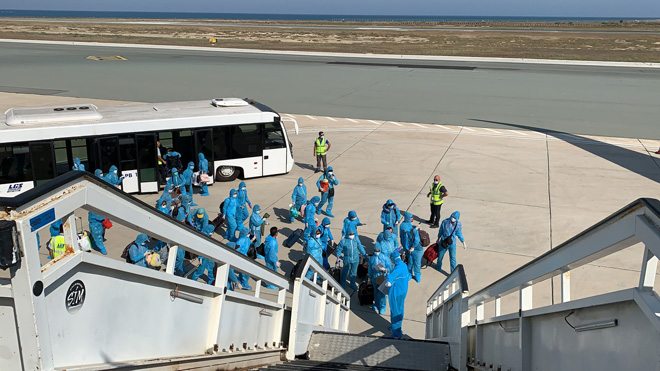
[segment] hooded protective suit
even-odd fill
[[[385,314],[387,303],[386,297],[378,288],[379,286],[377,282],[378,277],[387,275],[392,269],[391,261],[389,257],[381,252],[374,252],[374,255],[370,256],[369,263],[368,274],[374,287],[374,299],[375,303],[373,309],[380,314]],[[376,267],[381,266],[387,270],[383,271]]]
[[[361,256],[366,256],[366,252],[359,239],[354,229],[350,229],[348,232],[349,236],[351,233],[355,235],[351,240],[347,235],[339,242],[336,253],[337,257],[341,258],[343,262],[343,267],[341,273],[341,281],[342,287],[345,287],[346,280],[350,279],[350,287],[356,290],[358,288],[355,282],[357,273],[357,271]]]
[[[85,171],[85,167],[84,164],[82,164],[80,159],[76,157],[73,162],[74,162],[74,165],[72,166],[72,170],[77,171]]]
[[[298,182],[292,193],[292,201],[297,209],[300,210],[303,205],[307,202],[307,189],[303,178],[299,176]],[[296,219],[292,216],[290,216],[290,222],[292,222]]]
[[[117,172],[118,172],[118,168],[114,165],[113,164],[110,168],[108,173],[104,178],[107,182],[114,186],[119,186],[123,180],[124,179],[123,175],[122,177],[118,177]]]
[[[193,192],[193,185],[194,166],[194,162],[191,161],[181,175],[182,182],[185,187],[185,194],[190,195],[193,206],[197,205],[192,202]]]
[[[325,179],[328,180],[329,187],[327,192],[323,192],[321,198],[320,203],[318,204],[316,213],[321,214],[322,209],[323,205],[327,202],[328,204],[326,210],[327,215],[331,217],[335,217],[331,212],[333,207],[334,197],[334,189],[337,184],[338,186],[338,181],[333,171],[333,167],[328,167],[327,171],[319,178],[316,184],[319,189],[321,189],[321,181]],[[332,193],[332,196],[329,195]]]
[[[246,256],[251,243],[248,235],[249,231],[248,228],[242,227],[239,230],[239,237],[236,243],[236,250],[240,253]],[[249,283],[250,276],[244,273],[240,272],[238,274],[239,281],[244,290],[248,290],[252,289]]]
[[[320,242],[324,252],[323,257],[323,265],[326,270],[330,268],[330,265],[328,259],[327,249],[328,241],[334,241],[330,228],[331,220],[327,217],[325,217],[322,222],[318,229],[321,231]]]
[[[181,197],[182,199],[181,205],[178,208],[176,218],[178,221],[182,221],[187,219],[190,213],[190,211],[192,204],[192,194],[186,194]]]
[[[277,265],[278,261],[278,246],[277,239],[269,234],[266,238],[264,248],[265,256],[265,260],[266,266],[276,272],[278,271]],[[272,289],[276,289],[277,287],[270,284],[264,283],[263,285],[267,288]]]
[[[394,252],[390,255],[390,259],[394,262],[394,267],[391,273],[387,275],[386,285],[390,286],[389,293],[388,295],[391,314],[391,325],[390,329],[392,333],[391,337],[396,338],[402,338],[403,334],[402,329],[402,324],[404,316],[404,309],[408,288],[408,282],[410,278],[407,267],[402,261],[398,252]]]
[[[179,173],[177,168],[173,168],[171,177],[167,180],[166,189],[172,189],[178,187],[182,195],[187,194],[186,190],[184,180],[180,173]]]
[[[305,217],[304,215],[305,228],[302,239],[306,241],[312,236],[314,236],[316,231],[317,227],[315,219],[316,206],[320,200],[319,196],[314,196],[305,207]],[[320,264],[323,260],[319,260]]]
[[[392,226],[395,237],[398,237],[399,223],[401,220],[401,215],[400,211],[394,202],[389,198],[386,203],[383,205],[381,215],[381,222],[383,225],[383,232],[388,226]]]
[[[215,262],[209,259],[200,256],[200,264],[196,270],[191,277],[193,281],[197,281],[197,280],[205,271],[208,278],[208,284],[211,285],[214,283],[215,279],[213,272],[215,267]],[[201,232],[209,236],[213,235],[214,229],[213,225],[208,225],[203,228]]]
[[[442,221],[439,230],[438,237],[440,241],[452,235],[452,244],[446,249],[439,247],[439,252],[438,261],[436,267],[439,272],[441,269],[442,261],[444,256],[447,251],[449,252],[450,266],[450,274],[456,267],[456,237],[462,242],[465,242],[462,232],[462,223],[459,221],[460,217],[460,211],[455,211],[450,217]],[[451,222],[454,218],[455,223]]]
[[[94,172],[95,176],[97,176],[99,178],[104,180],[104,177],[102,173],[102,170],[98,169],[97,168]]]
[[[129,255],[132,262],[135,265],[143,267],[147,267],[145,255],[149,250],[146,243],[150,240],[147,235],[141,232],[136,238],[134,244],[131,245],[129,249]]]
[[[194,227],[199,231],[202,231],[209,226],[209,218],[204,208],[199,208],[194,210],[189,214],[187,219],[188,223]]]
[[[236,242],[236,232],[238,225],[236,221],[237,205],[237,191],[231,188],[229,197],[224,201],[224,207],[222,211],[223,215],[225,216],[225,220],[227,224],[225,239],[226,239],[232,242]]]
[[[104,255],[108,255],[106,249],[104,245],[103,236],[105,229],[102,224],[103,220],[106,218],[92,212],[88,212],[88,220],[91,234],[92,238],[92,248],[100,252]]]
[[[323,259],[322,256],[323,249],[319,240],[316,236],[315,234],[307,240],[305,244],[305,253],[310,255],[316,260],[318,264],[322,264]],[[313,277],[313,273],[311,269],[309,269],[306,274],[306,277],[311,280]]]
[[[205,157],[203,153],[199,153],[198,156],[198,169],[200,173],[209,174],[208,160]],[[201,192],[200,193],[201,196],[209,196],[207,184],[205,183],[200,183]]]
[[[404,213],[404,219],[400,226],[400,235],[401,247],[405,250],[409,250],[412,245],[411,235],[409,233],[412,228],[412,221],[413,215],[409,212]]]
[[[249,199],[248,196],[245,182],[240,182],[238,191],[236,220],[239,225],[244,223],[249,216],[248,204],[252,208],[252,204]]]
[[[423,255],[424,249],[421,244],[420,236],[418,228],[413,228],[412,230],[406,233],[410,234],[411,243],[411,247],[407,250],[409,255],[407,264],[409,272],[418,284],[421,280],[421,260]]]
[[[249,225],[250,233],[255,236],[254,247],[261,245],[261,226],[265,223],[265,219],[262,218],[260,214],[261,210],[260,205],[254,205],[251,217],[250,218]]]
[[[343,224],[342,233],[342,237],[347,236],[349,228],[350,229],[354,229],[356,234],[356,239],[358,235],[357,232],[357,228],[361,223],[355,211],[351,210],[348,214],[348,217],[344,219]]]
[[[383,237],[381,241],[377,241],[376,243],[380,248],[381,253],[387,255],[385,256],[390,256],[392,252],[394,252],[396,248],[395,241],[397,241],[393,238],[393,234],[388,230],[386,230],[383,232]]]

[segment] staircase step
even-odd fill
[[[373,367],[377,366],[392,369],[431,370],[447,370],[450,364],[450,351],[449,344],[445,342],[385,338],[381,337],[327,332],[313,332],[308,347],[309,360],[314,361],[350,365]]]
[[[334,371],[338,370],[355,371],[400,371],[404,370],[413,371],[412,369],[406,369],[383,367],[374,367],[358,365],[335,363],[337,362],[323,362],[304,360],[295,360],[297,361],[288,362],[281,364],[269,366],[268,368],[260,369],[260,371]]]

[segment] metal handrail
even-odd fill
[[[468,284],[463,265],[459,264],[453,272],[442,282],[438,288],[430,297],[427,301],[427,306],[432,304],[432,303],[438,296],[442,295],[449,285],[457,281],[459,287],[453,292],[457,292],[468,293]]]

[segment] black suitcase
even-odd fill
[[[361,305],[372,305],[374,301],[374,287],[372,283],[368,282],[363,282],[359,285],[358,292],[358,299]]]
[[[328,271],[330,274],[334,279],[336,281],[339,283],[341,283],[340,278],[341,280],[341,267],[335,266],[337,267],[330,268]]]
[[[367,276],[368,273],[369,261],[365,261],[364,263],[358,265],[357,270],[357,277],[361,279]]]
[[[303,233],[303,229],[295,229],[297,230],[293,231],[291,235],[283,242],[283,246],[290,248],[299,240]]]
[[[289,275],[290,280],[295,280],[295,277],[298,270],[301,267],[303,259],[299,259],[301,260],[298,260],[292,269]]]

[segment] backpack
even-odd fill
[[[171,212],[171,216],[176,219],[179,213],[179,207],[174,207],[172,211]]]
[[[422,246],[425,247],[426,247],[430,245],[430,238],[429,234],[426,231],[419,229],[420,241]]]
[[[130,257],[130,253],[129,251],[131,246],[135,244],[135,241],[133,241],[126,246],[121,255],[121,258],[126,260],[125,261],[128,263],[133,264],[133,262],[131,258]]]
[[[294,280],[297,272],[302,264],[303,259],[299,259],[292,269],[289,275],[290,280]]]

